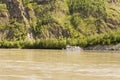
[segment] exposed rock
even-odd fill
[[[2,2],[6,4],[9,11],[10,17],[12,19],[20,23],[24,23],[25,25],[28,29],[28,34],[26,38],[28,40],[29,40],[33,38],[31,31],[29,22],[26,15],[27,15],[27,13],[24,6],[23,5],[22,0],[2,0]]]
[[[7,24],[9,23],[9,16],[7,12],[1,12],[0,15],[0,25]]]
[[[15,21],[22,22],[23,22],[24,18],[24,9],[22,4],[21,1],[15,0],[1,0],[7,5],[8,11],[9,9],[10,18],[13,18],[17,20]]]
[[[3,3],[6,4],[8,12],[0,12],[0,24],[5,24],[9,23],[14,25],[14,22],[18,22],[19,23],[24,24],[27,31],[26,40],[36,39],[43,38],[60,38],[58,37],[66,38],[70,38],[72,34],[72,38],[80,36],[78,34],[82,35],[89,36],[94,33],[95,34],[99,34],[109,32],[110,30],[117,29],[120,27],[120,23],[119,19],[116,19],[116,17],[118,18],[119,11],[117,7],[117,10],[116,7],[112,6],[115,8],[110,9],[108,6],[107,8],[110,12],[111,10],[110,15],[113,10],[116,14],[116,16],[114,13],[114,18],[110,16],[104,15],[108,17],[104,19],[101,17],[99,18],[104,22],[105,26],[104,25],[99,27],[100,24],[101,26],[102,24],[103,23],[98,21],[98,25],[95,21],[97,20],[97,17],[90,15],[93,19],[94,20],[90,20],[89,17],[84,18],[83,16],[83,20],[81,14],[82,13],[78,13],[82,10],[77,9],[79,10],[79,12],[74,12],[74,14],[71,14],[69,10],[70,10],[67,0],[27,0],[29,1],[22,0],[2,0]],[[116,5],[117,2],[118,4],[118,0],[108,0],[109,4],[113,3]],[[75,21],[70,18],[74,17],[76,20],[77,21]],[[40,31],[42,27],[44,28],[41,33]],[[103,15],[104,14],[100,14],[100,16]],[[25,2],[26,5],[24,5]],[[95,11],[98,12],[100,11]],[[78,19],[80,19],[81,17],[81,20]],[[33,30],[34,27],[34,32]],[[24,1],[24,3],[22,2]],[[104,8],[103,10],[105,10]],[[36,26],[37,24],[37,28]],[[76,15],[76,18],[75,17]],[[78,29],[79,28],[81,29]]]
[[[108,0],[109,3],[116,3],[114,4],[118,3],[118,0]]]
[[[37,3],[40,4],[47,4],[52,1],[54,0],[37,0]]]
[[[86,47],[83,49],[88,50],[120,50],[120,44],[115,44],[117,45],[110,44],[112,45],[98,45]]]

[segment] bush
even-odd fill
[[[96,0],[98,1],[94,0],[69,0],[68,3],[70,10],[71,13],[77,12],[81,13],[84,17],[92,15],[97,17],[101,16],[105,14],[105,1],[107,0]]]
[[[59,49],[66,48],[67,45],[76,46],[84,47],[96,45],[100,44],[101,45],[107,45],[120,43],[120,31],[118,30],[114,32],[111,32],[103,34],[94,35],[86,37],[78,38],[62,38],[58,39],[52,38],[44,39],[40,39],[33,41],[16,41],[12,42],[14,41],[10,41],[4,40],[6,41],[0,41],[0,48],[22,48],[37,49]]]
[[[8,11],[7,10],[7,8],[5,4],[1,4],[0,2],[0,12]]]
[[[24,25],[20,23],[15,22],[14,24],[10,24],[4,25],[1,29],[1,30],[5,30],[3,31],[8,30],[8,33],[6,39],[11,40],[17,41],[22,40],[24,40],[27,34],[27,30],[25,26],[26,25]]]

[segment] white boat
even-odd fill
[[[82,49],[78,46],[71,46],[67,45],[66,48],[67,51],[81,51]]]

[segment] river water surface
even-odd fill
[[[27,50],[11,49],[5,50],[7,49],[1,49],[0,52],[0,80],[120,80],[120,52],[116,52],[114,51],[110,52],[106,51],[91,51],[75,52],[60,50]]]

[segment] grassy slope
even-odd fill
[[[5,36],[0,43],[1,43],[1,47],[16,47],[43,48],[60,48],[64,47],[68,44],[73,45],[77,45],[85,47],[100,44],[104,45],[107,44],[116,44],[120,42],[120,35],[119,37],[120,31],[119,32],[120,24],[120,7],[119,3],[109,3],[105,0],[99,0],[95,1],[91,0],[53,0],[46,2],[47,1],[39,2],[31,0],[24,0],[24,6],[27,10],[27,14],[28,14],[31,31],[35,40],[35,43],[34,41],[30,42],[27,43],[25,38],[27,31],[24,24],[15,22],[16,23],[8,24],[0,27],[1,31],[5,32],[6,30],[10,30],[12,31],[11,35],[6,34],[6,38]],[[6,10],[6,8],[2,8],[1,6],[0,10]],[[12,42],[13,40],[17,42]],[[21,30],[22,27],[22,32]]]

